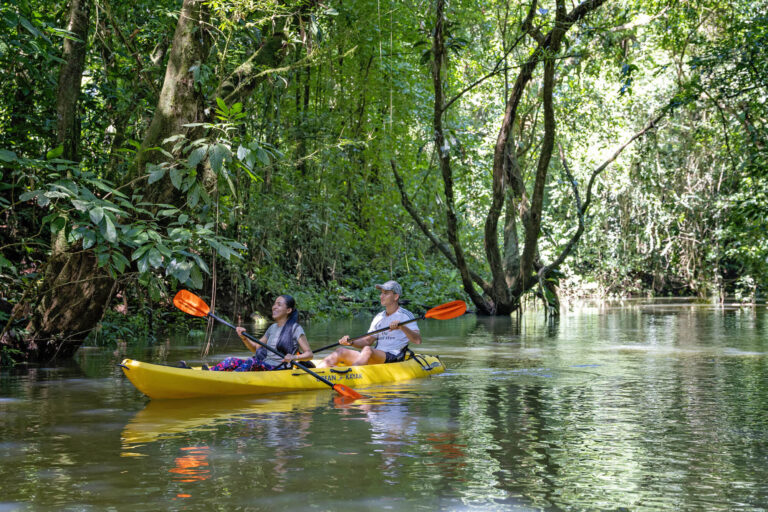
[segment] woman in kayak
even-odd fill
[[[303,329],[297,322],[298,314],[294,298],[289,295],[281,295],[275,299],[272,309],[272,316],[275,321],[267,330],[260,341],[285,355],[281,357],[253,342],[244,336],[245,328],[241,327],[236,328],[238,335],[248,349],[255,353],[253,357],[245,359],[230,357],[211,367],[210,371],[267,371],[289,365],[293,361],[306,361],[312,359],[313,354]]]

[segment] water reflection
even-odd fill
[[[366,422],[369,428],[370,441],[366,441],[371,447],[372,452],[380,456],[379,468],[384,483],[394,484],[400,479],[402,464],[399,459],[408,456],[407,448],[420,433],[419,426],[419,418],[409,412],[407,405],[407,399],[390,391],[370,393],[365,399],[353,401],[340,397],[334,400],[335,406],[339,409],[352,409],[358,412],[357,418]]]
[[[311,392],[283,394],[260,397],[235,397],[211,399],[162,400],[150,401],[127,423],[122,432],[122,443],[124,454],[135,455],[134,450],[145,444],[165,439],[183,437],[193,431],[211,431],[220,423],[240,422],[246,424],[249,419],[269,417],[277,413],[287,413],[303,411],[328,404],[330,398],[328,392],[310,391]],[[267,444],[284,438],[287,434],[272,430],[265,438]]]
[[[168,471],[174,475],[173,480],[177,482],[194,482],[206,480],[211,477],[209,468],[208,457],[211,449],[207,446],[192,446],[179,448],[185,454],[176,458],[174,462],[174,467]],[[188,497],[192,495],[176,495],[182,497]]]
[[[465,460],[467,456],[466,449],[468,444],[460,443],[459,435],[454,432],[434,432],[425,434],[425,439],[431,446],[429,453],[434,457],[434,461],[425,464],[429,466],[435,466],[440,473],[446,478],[453,480],[462,480],[458,472],[467,466]]]

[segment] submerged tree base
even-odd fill
[[[47,362],[54,359],[72,357],[90,332],[102,317],[116,282],[100,268],[94,253],[86,251],[72,253],[62,253],[52,256],[45,273],[46,289],[42,290],[37,305],[20,303],[19,309],[34,309],[25,329],[7,329],[0,341],[6,354],[17,354],[13,359],[19,359],[17,351],[23,354],[22,360],[33,362]]]

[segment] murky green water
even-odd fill
[[[13,373],[3,370],[0,380],[0,510],[469,510],[768,510],[768,310],[764,307],[718,309],[701,305],[630,302],[623,305],[573,311],[551,326],[535,315],[517,319],[479,319],[471,315],[457,320],[421,322],[425,352],[440,354],[450,370],[441,376],[364,391],[368,398],[351,404],[338,403],[332,391],[219,400],[147,401],[114,366],[125,356],[152,361],[200,360],[200,339],[175,339],[144,349],[109,350],[85,348],[67,365]],[[306,326],[311,344],[316,347],[335,341],[340,334],[365,332],[367,321]],[[242,352],[240,341],[219,330],[214,360]]]

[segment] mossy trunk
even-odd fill
[[[80,117],[78,108],[82,77],[85,64],[89,26],[90,0],[72,0],[70,4],[69,19],[67,29],[73,34],[74,38],[64,38],[63,43],[62,63],[59,70],[57,94],[57,144],[63,147],[62,158],[74,161],[79,161],[80,129]]]
[[[47,263],[42,283],[35,296],[19,303],[14,311],[14,317],[30,317],[24,332],[11,327],[11,322],[4,331],[0,342],[5,349],[10,349],[15,359],[44,362],[60,357],[71,357],[102,316],[115,281],[97,266],[95,253],[75,251],[68,247],[62,234],[53,238],[51,255]],[[56,143],[63,148],[62,158],[78,162],[81,138],[79,104],[82,76],[85,65],[90,18],[91,0],[72,0],[69,5],[67,30],[74,36],[63,40],[62,62],[59,71],[56,108],[57,132]]]
[[[80,346],[92,329],[102,318],[116,281],[98,267],[94,252],[78,252],[76,253],[60,253],[51,257],[47,265],[44,277],[43,286],[37,298],[38,302],[26,327],[27,335],[23,336],[11,329],[3,338],[2,344],[21,353],[20,359],[37,362],[47,362],[54,359],[71,357]]]
[[[172,135],[185,134],[191,139],[195,139],[203,135],[199,127],[189,128],[184,125],[206,121],[205,111],[205,100],[195,83],[196,74],[191,71],[192,66],[205,62],[209,44],[209,37],[207,33],[208,10],[202,0],[184,0],[179,20],[174,35],[163,84],[153,118],[142,143],[142,149],[136,160],[135,172],[139,175],[146,174],[146,165],[152,163],[159,163],[167,159],[162,153],[152,148],[163,147],[163,141]],[[171,184],[170,178],[167,176],[148,191],[146,197],[149,202],[167,204],[183,204],[185,198],[182,193]],[[171,152],[173,144],[165,144],[164,149]],[[173,155],[179,159],[183,155]]]

